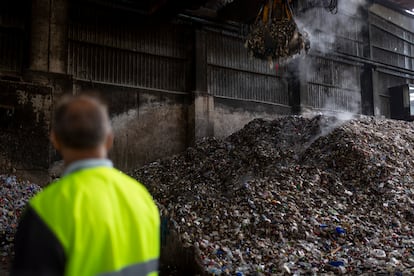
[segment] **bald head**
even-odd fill
[[[105,105],[97,99],[86,95],[82,95],[78,96],[66,96],[59,102],[55,110],[54,117],[54,121],[52,130],[56,138],[62,146],[76,150],[88,150],[97,148],[103,144],[108,136],[111,132],[110,124],[107,109]]]

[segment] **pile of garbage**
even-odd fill
[[[41,190],[40,186],[26,181],[17,180],[16,176],[6,175],[0,175],[0,253],[1,261],[7,261],[13,253],[13,248],[14,236],[17,229],[18,221],[23,211],[28,200]]]
[[[192,262],[198,264],[200,272],[211,275],[259,275],[321,273],[333,274],[392,273],[397,275],[414,274],[414,124],[406,122],[368,118],[359,118],[346,122],[322,116],[307,118],[293,116],[281,118],[273,121],[255,120],[246,125],[243,129],[223,140],[211,138],[200,141],[196,146],[172,158],[158,161],[133,171],[132,175],[147,186],[158,202],[170,235],[183,247],[194,252]]]

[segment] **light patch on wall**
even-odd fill
[[[40,113],[43,109],[44,105],[44,98],[40,95],[34,95],[36,96],[32,97],[31,101],[33,109],[33,111],[36,115],[36,122],[39,122],[40,120]]]
[[[16,90],[17,97],[18,101],[18,104],[23,105],[27,104],[28,102],[28,93],[26,91],[20,90]]]
[[[129,125],[131,121],[133,121],[137,120],[138,116],[138,110],[134,108],[127,111],[112,118],[111,121],[113,129],[113,130],[116,134],[118,133],[122,133]]]

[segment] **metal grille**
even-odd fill
[[[102,16],[99,10],[95,14],[92,10],[88,20],[83,20],[82,15],[76,14],[69,28],[69,39],[68,72],[77,79],[128,86],[184,92],[189,91],[192,50],[192,42],[189,29],[184,25],[169,25],[154,27],[143,27],[136,24],[129,24],[127,20],[123,21],[115,16],[116,22],[101,22],[111,16]]]
[[[329,15],[337,17],[335,22],[338,22],[334,27],[336,36],[334,50],[340,53],[356,56],[364,56],[364,41],[363,28],[366,23],[360,18],[353,15],[345,14],[341,14],[340,12],[336,15]]]
[[[0,28],[0,70],[5,71],[20,72],[22,67],[23,45],[23,33],[21,30],[11,29],[6,29]]]
[[[244,47],[242,39],[228,35],[216,33],[212,31],[207,34],[207,40],[208,88],[208,92],[216,96],[220,96],[237,99],[260,101],[285,105],[289,105],[289,97],[287,84],[280,76],[279,72],[276,72],[274,67],[270,68],[269,63],[261,60],[249,57],[247,49]]]
[[[153,88],[183,92],[188,90],[187,84],[189,76],[187,65],[185,61],[170,58],[114,48],[103,47],[98,45],[87,45],[77,42],[72,42],[69,46],[70,57],[69,58],[69,73],[73,75],[77,79],[130,86]]]
[[[303,96],[302,102],[306,105],[315,108],[334,110],[344,110],[348,111],[359,112],[359,106],[361,99],[360,76],[360,68],[354,65],[351,65],[337,61],[320,57],[308,57],[306,73],[307,87]]]
[[[17,0],[15,4],[10,1],[3,1],[0,5],[0,71],[20,72],[22,67],[23,55],[23,45],[25,32],[24,17],[24,5]]]
[[[322,8],[314,8],[297,15],[299,26],[303,26],[305,31],[309,32],[311,39],[311,49],[319,51],[324,53],[329,52],[336,52],[356,56],[364,56],[364,45],[365,45],[363,29],[367,25],[363,18],[355,11],[350,12],[343,9],[339,9],[337,14],[333,14]]]
[[[309,82],[305,101],[307,105],[309,105],[315,108],[336,111],[351,111],[349,112],[359,111],[360,96],[357,92],[338,88],[331,88],[323,86],[310,83]]]
[[[274,103],[278,103],[288,105],[288,99],[289,101],[288,93],[284,84],[278,79],[272,76],[257,74],[252,73],[226,69],[222,68],[210,67],[208,73],[210,86],[209,87],[209,92],[217,96],[222,96],[231,98],[251,100]]]
[[[320,57],[309,57],[310,61],[314,67],[307,71],[307,78],[309,82],[329,87],[334,87],[341,88],[354,91],[358,91],[360,89],[359,72],[359,68],[353,65],[352,65],[329,59]]]
[[[414,70],[414,34],[391,23],[373,14],[370,15],[371,32],[372,54],[372,58],[376,61],[390,65],[410,70]]]

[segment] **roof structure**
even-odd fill
[[[256,16],[261,6],[267,0],[87,0],[89,1],[114,6],[118,6],[137,11],[144,15],[151,16],[162,13],[176,14],[184,12],[196,17],[205,17],[222,21],[228,20],[233,21],[247,23],[251,22]],[[414,10],[414,0],[370,0],[376,2],[401,10]],[[323,5],[326,4],[326,0],[309,0],[312,4],[312,6],[319,4]],[[339,1],[350,1],[348,0],[336,0]],[[294,0],[295,2],[300,0]]]
[[[414,10],[414,1],[412,0],[388,0],[394,4],[399,6],[403,8],[404,9],[410,10]]]

